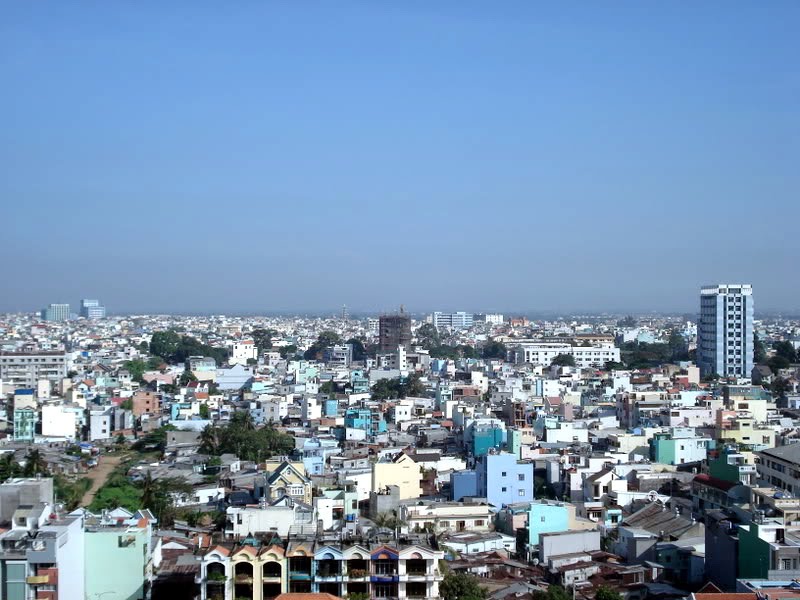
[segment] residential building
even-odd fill
[[[489,532],[491,521],[490,507],[485,503],[445,502],[432,502],[424,504],[403,505],[401,514],[410,532],[429,532],[437,534],[448,532],[460,532],[464,531],[477,532]]]
[[[686,463],[699,462],[705,460],[709,449],[713,449],[715,441],[710,438],[697,436],[692,428],[673,428],[672,432],[657,433],[650,439],[651,455],[651,461],[672,465],[678,465]]]
[[[41,351],[37,352],[0,352],[0,382],[23,388],[36,388],[39,380],[48,380],[52,382],[61,382],[67,375],[68,362],[67,355],[62,351]]]
[[[759,482],[793,494],[800,494],[800,444],[796,443],[789,445],[765,449],[755,453],[758,457],[757,468]]]
[[[372,464],[372,491],[377,492],[393,485],[399,487],[401,500],[418,498],[422,492],[421,483],[422,475],[420,466],[405,452],[400,452],[393,456],[386,456]]]
[[[753,367],[754,338],[753,319],[753,290],[750,284],[719,284],[701,288],[700,315],[698,326],[697,361],[702,376],[718,375],[722,377],[750,378]]]
[[[494,452],[478,459],[474,471],[469,470],[451,473],[451,484],[453,500],[457,501],[470,497],[485,498],[489,504],[498,509],[504,505],[533,501],[534,466],[532,462],[519,460],[515,455],[504,452]]]

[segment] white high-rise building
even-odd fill
[[[433,312],[432,319],[433,325],[438,328],[459,329],[464,329],[472,327],[473,323],[473,314],[462,311],[451,313],[437,312]]]
[[[702,377],[716,374],[722,377],[735,377],[750,378],[753,367],[754,341],[753,318],[754,312],[753,305],[752,286],[748,284],[719,284],[701,288],[700,316],[698,326],[697,361]]]

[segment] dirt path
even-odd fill
[[[106,481],[108,477],[121,461],[128,457],[118,454],[113,456],[101,455],[98,458],[98,465],[91,470],[87,476],[92,481],[92,485],[83,497],[81,501],[81,506],[85,507],[92,503],[95,496],[98,491]]]

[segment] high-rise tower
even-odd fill
[[[722,377],[750,377],[753,366],[754,342],[753,317],[754,313],[753,304],[752,286],[748,284],[720,284],[701,287],[700,314],[698,326],[697,361],[702,377],[716,374]]]

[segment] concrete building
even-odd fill
[[[406,350],[410,350],[412,340],[411,327],[411,318],[405,314],[401,306],[400,314],[390,315],[382,315],[379,319],[379,336],[378,353],[385,354],[396,352],[398,346],[403,346]]]
[[[388,456],[372,464],[372,491],[377,492],[391,485],[397,486],[400,490],[400,500],[419,498],[422,492],[421,484],[422,476],[420,467],[406,452],[401,452],[392,457]]]
[[[467,329],[473,326],[473,314],[462,311],[451,313],[437,312],[432,313],[432,324],[438,329],[444,328],[447,329]]]
[[[484,498],[493,506],[498,509],[505,505],[533,501],[534,463],[527,461],[521,461],[513,454],[502,452],[500,453],[491,453],[479,459],[473,471],[454,472],[451,476],[451,483],[453,500],[457,501],[470,497]]]
[[[59,382],[65,378],[67,374],[68,361],[67,356],[64,352],[52,351],[42,351],[34,353],[26,352],[0,352],[0,380],[5,384],[9,384],[15,387],[28,388],[36,388],[39,381],[46,380],[53,382]]]
[[[51,304],[41,311],[41,318],[46,321],[53,322],[61,322],[69,320],[70,316],[70,304]]]
[[[512,352],[515,362],[545,366],[549,366],[556,357],[563,354],[573,356],[577,368],[603,367],[609,361],[620,362],[620,349],[609,343],[602,343],[596,346],[574,346],[569,344],[529,341],[525,341],[513,347]]]
[[[749,378],[753,369],[754,336],[753,321],[753,292],[751,284],[721,284],[701,288],[700,313],[698,328],[697,361],[702,376],[717,375],[727,377]]]
[[[95,320],[105,318],[106,314],[106,308],[100,304],[99,300],[93,299],[83,299],[81,301],[80,316],[90,320]]]
[[[41,429],[42,435],[46,437],[64,438],[72,440],[76,438],[77,418],[75,410],[65,410],[65,406],[60,403],[49,403],[43,405],[41,409],[41,420],[42,424]]]
[[[227,362],[231,365],[239,364],[242,365],[247,365],[249,361],[253,361],[257,360],[258,354],[258,350],[253,340],[246,340],[236,341],[230,344],[230,355]]]

